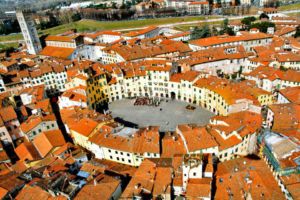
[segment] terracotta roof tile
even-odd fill
[[[40,53],[41,55],[53,57],[65,59],[69,59],[72,54],[75,50],[74,48],[68,48],[58,47],[46,46]]]
[[[110,177],[103,175],[105,176],[100,178],[103,178],[95,185],[92,183],[85,185],[80,191],[74,199],[77,200],[84,200],[88,199],[90,200],[107,199],[111,199],[112,196],[117,189],[120,184],[120,181]]]
[[[217,188],[215,196],[216,199],[231,199],[233,195],[235,199],[243,199],[245,195],[250,194],[252,199],[259,199],[263,196],[264,199],[285,199],[285,198],[277,183],[272,173],[266,164],[264,160],[260,160],[244,158],[240,158],[220,163],[217,170],[216,175],[216,186]]]
[[[34,138],[33,143],[39,153],[41,157],[44,157],[55,148],[58,147],[62,146],[66,143],[65,142],[64,138],[60,130],[54,130],[52,131],[47,131],[40,134]]]
[[[246,32],[242,32],[242,35],[238,36],[230,36],[226,35],[216,36],[206,38],[195,40],[190,41],[190,44],[206,47],[216,45],[220,45],[220,44],[237,42],[242,41],[247,41],[252,40],[263,39],[272,38],[272,36],[261,32],[253,34],[253,33]]]
[[[20,160],[24,161],[27,160],[36,160],[40,158],[39,154],[36,149],[34,145],[30,142],[24,142],[18,146],[17,147],[15,150],[16,153]]]
[[[186,197],[189,199],[199,199],[210,198],[211,196],[211,185],[212,179],[210,178],[203,178],[199,179],[190,179],[187,185],[186,192]]]
[[[88,137],[96,128],[99,124],[95,121],[91,119],[85,118],[83,118],[79,120],[78,123],[74,124],[73,123],[70,127],[71,130],[75,131],[80,134],[86,137]]]
[[[12,106],[8,106],[8,107],[1,108],[0,111],[0,115],[2,119],[4,122],[8,122],[13,120],[17,120],[17,115],[13,107]]]
[[[288,88],[280,90],[279,93],[283,95],[286,98],[292,103],[300,104],[300,87],[288,87]]]

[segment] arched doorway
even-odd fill
[[[175,92],[171,92],[171,98],[173,101],[176,97],[176,96]]]

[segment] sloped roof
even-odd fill
[[[65,59],[69,59],[71,55],[72,55],[75,50],[75,48],[66,48],[60,47],[46,46],[40,53],[41,55],[53,57]]]

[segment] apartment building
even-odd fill
[[[14,109],[12,105],[10,105],[6,107],[2,107],[0,110],[0,115],[1,119],[9,134],[9,137],[7,134],[4,128],[3,127],[2,138],[4,140],[9,140],[7,141],[15,140],[23,136],[20,130],[19,125],[20,127],[20,122],[18,118],[17,114]]]
[[[72,107],[77,106],[82,108],[86,108],[88,107],[87,104],[88,101],[86,91],[86,87],[79,85],[81,86],[75,87],[66,91],[59,97],[58,104],[60,109],[62,109],[68,107]]]
[[[255,86],[255,82],[247,81],[239,83],[232,83],[225,79],[221,79],[194,71],[189,71],[185,73],[171,73],[172,67],[167,65],[165,67],[153,66],[145,67],[144,71],[127,70],[124,75],[121,70],[117,71],[119,75],[116,75],[109,83],[108,88],[108,99],[111,101],[128,97],[144,96],[176,99],[199,105],[217,114],[224,115],[245,110],[250,110],[259,113],[261,106],[273,104],[273,97],[271,93],[258,88]],[[126,77],[126,73],[130,73],[130,77]]]
[[[77,97],[78,99],[76,101],[72,100],[74,104],[78,104],[83,105],[82,103],[86,104],[89,108],[96,109],[98,108],[107,101],[107,91],[108,93],[106,78],[105,73],[98,68],[96,64],[93,69],[89,72],[81,74],[77,74],[77,71],[72,70],[75,75],[71,75],[71,72],[69,72],[69,80],[66,86],[69,90],[65,93],[64,93],[66,98],[61,98],[60,101],[63,107],[64,101],[68,104],[67,102],[71,103],[70,98],[73,93],[73,98]],[[69,106],[73,106],[70,103]]]
[[[253,72],[243,74],[243,78],[244,77],[249,80],[253,80],[257,83],[256,84],[258,87],[270,92],[274,92],[276,90],[283,89],[289,87],[296,87],[300,85],[299,78],[299,72],[294,70],[290,70],[284,71],[270,67],[261,66],[252,71]]]
[[[22,136],[24,136],[30,141],[34,140],[34,138],[43,132],[48,131],[54,130],[58,130],[59,129],[54,114],[52,114],[45,116],[37,115],[33,115],[31,116],[25,121],[20,124],[20,131]]]
[[[269,167],[263,160],[257,159],[258,160],[247,158],[240,158],[224,162],[219,165],[216,171],[216,187],[218,188],[215,195],[215,199],[229,199],[233,196],[237,198],[247,198],[258,199],[262,198],[271,199],[284,199],[284,196],[281,191],[277,184],[275,179],[272,174]]]
[[[81,118],[76,124],[72,124],[69,128],[70,128],[70,135],[72,136],[74,143],[81,146],[86,149],[90,151],[92,150],[92,144],[88,141],[90,136],[91,136],[100,129],[100,127],[104,124],[99,123],[96,121],[92,119],[85,118]]]
[[[277,102],[277,103],[281,104],[288,103],[300,104],[300,87],[289,87],[278,91]]]
[[[78,122],[76,117],[68,120],[70,132],[75,143],[85,148],[90,151],[99,159],[104,159],[132,166],[138,166],[147,158],[159,158],[165,155],[174,153],[184,152],[189,155],[206,154],[211,154],[215,155],[222,161],[228,160],[253,153],[256,149],[256,138],[261,125],[262,120],[260,114],[247,111],[232,114],[223,117],[217,116],[212,118],[209,125],[205,127],[194,126],[190,125],[178,125],[174,134],[169,137],[167,136],[161,140],[158,131],[158,127],[150,127],[137,129],[126,127],[108,120],[98,121],[86,118],[81,118]],[[170,144],[175,144],[174,149],[171,148]]]
[[[261,115],[256,113],[246,111],[244,112],[240,112],[228,115],[229,116],[216,116],[210,119],[210,125],[211,129],[209,131],[218,144],[218,150],[217,154],[220,161],[224,161],[254,153],[257,149],[256,144],[257,136],[261,127],[262,119]]]
[[[199,1],[201,2],[196,1],[194,2],[192,2],[188,4],[188,13],[192,15],[204,15],[209,14],[209,2],[205,1]]]
[[[117,129],[113,129],[108,126],[103,126],[98,133],[92,136],[89,141],[93,146],[92,151],[97,158],[102,158],[116,162],[133,166],[139,166],[145,158],[160,158],[160,148],[158,127],[152,127],[136,130],[138,129],[127,128]]]
[[[239,45],[240,46],[232,46],[222,47],[210,48],[189,53],[187,58],[179,60],[178,63],[180,66],[189,68],[196,71],[200,71],[212,75],[216,76],[222,74],[231,75],[243,71],[248,71],[246,66],[248,66],[248,54],[245,50],[243,46]]]
[[[92,43],[112,43],[116,41],[121,39],[121,33],[112,31],[100,31],[93,33],[89,34],[85,34],[84,37],[84,41]]]
[[[235,46],[242,45],[246,50],[247,51],[251,51],[252,47],[261,46],[265,46],[269,45],[272,41],[272,35],[265,34],[260,32],[256,29],[253,29],[249,31],[251,32],[242,31],[238,32],[236,36],[227,36],[229,35],[216,36],[195,40],[190,41],[189,43],[189,47],[194,51],[206,49],[210,47],[216,47]]]
[[[275,127],[274,131],[265,131],[262,136],[260,141],[261,149],[261,156],[272,171],[273,176],[277,183],[276,188],[279,188],[282,193],[280,194],[285,196],[286,199],[291,200],[297,198],[297,189],[299,186],[299,175],[297,171],[299,155],[299,146],[296,141],[297,135],[290,134],[294,131],[296,131],[297,127],[292,128],[285,126],[281,127],[281,121],[275,121]],[[282,119],[288,115],[281,115]],[[286,119],[285,122],[289,122]]]
[[[83,36],[79,35],[67,36],[62,36],[50,35],[45,38],[46,46],[58,47],[69,48],[75,48],[82,44],[83,44]]]
[[[191,51],[187,45],[180,41],[175,41],[166,39],[162,36],[158,36],[153,38],[141,40],[142,39],[135,39],[128,41],[120,41],[120,42],[110,46],[103,49],[102,57],[99,58],[103,64],[109,64],[127,61],[140,61],[152,58],[156,58],[162,60],[172,60],[177,58],[182,54]]]

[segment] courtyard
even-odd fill
[[[120,118],[125,121],[133,123],[138,125],[138,127],[155,126],[160,126],[160,131],[164,132],[169,131],[175,131],[177,124],[189,124],[206,125],[211,117],[215,114],[205,109],[198,106],[194,110],[190,110],[186,109],[186,106],[189,105],[188,103],[174,100],[163,100],[158,107],[145,105],[134,106],[135,99],[124,99],[122,100],[115,101],[109,104],[109,110],[113,113],[111,113],[114,118]]]

